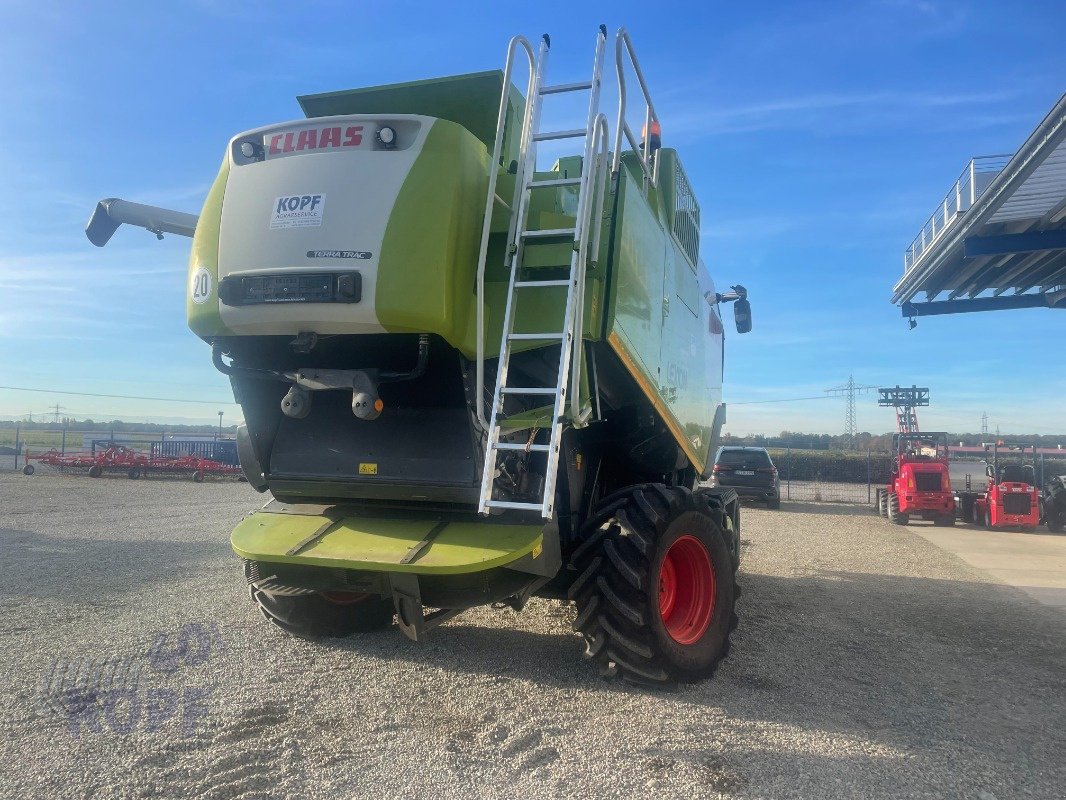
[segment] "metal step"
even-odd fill
[[[564,333],[518,333],[520,334],[510,333],[507,338],[513,341],[542,341],[561,340],[567,335]]]
[[[559,84],[543,87],[539,90],[541,95],[546,95],[587,90],[591,89],[593,85],[591,81],[578,82],[565,84]]]
[[[536,133],[532,137],[533,141],[545,141],[584,137],[588,131],[584,128]]]
[[[562,186],[579,185],[581,181],[581,177],[571,178],[570,177],[557,179],[548,179],[537,181],[531,181],[526,184],[528,188],[540,188]]]
[[[498,450],[517,451],[544,452],[548,452],[551,445],[541,444],[534,444],[528,445],[520,443],[497,443],[493,447]]]
[[[562,287],[570,285],[571,281],[567,279],[554,279],[550,280],[534,280],[516,281],[514,285],[517,288],[548,287]]]
[[[501,394],[528,395],[554,395],[559,391],[559,387],[505,387],[501,389]]]
[[[489,500],[484,503],[487,508],[494,508],[519,510],[542,511],[542,504],[538,503],[528,503],[505,501]]]
[[[556,238],[565,236],[569,236],[573,237],[576,233],[576,228],[559,228],[557,229],[529,230],[521,232],[521,236],[525,238]]]

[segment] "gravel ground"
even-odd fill
[[[886,525],[863,508],[786,503],[780,512],[744,509],[741,622],[731,655],[713,680],[675,693],[653,693],[603,682],[581,663],[582,646],[569,629],[572,611],[555,602],[533,601],[524,613],[477,609],[445,625],[420,647],[393,630],[325,644],[295,640],[268,626],[252,606],[226,539],[233,523],[264,500],[243,484],[14,474],[0,474],[0,642],[4,680],[0,696],[0,796],[15,798],[176,798],[805,797],[1052,798],[1066,786],[1063,666],[1066,662],[1065,618],[906,531]]]

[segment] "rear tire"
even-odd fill
[[[29,476],[34,474],[35,470],[34,465],[28,464],[22,469],[23,474]]]
[[[89,477],[93,478],[97,478],[101,477],[103,473],[103,469],[98,465],[94,465],[89,468],[88,473]]]
[[[879,501],[879,513],[881,517],[888,518],[888,494],[886,490],[880,490]]]
[[[992,522],[991,520],[990,509],[986,507],[983,517],[983,527],[987,530],[992,530],[993,528]],[[975,514],[977,513],[975,510]]]
[[[1047,496],[1044,501],[1045,524],[1050,532],[1062,532],[1066,521],[1066,481],[1060,477],[1055,477],[1047,484]]]
[[[735,585],[732,554],[714,508],[707,499],[686,489],[655,484],[643,484],[619,491],[606,498],[582,529],[583,542],[573,554],[570,565],[575,577],[568,594],[579,612],[573,626],[586,640],[586,658],[596,664],[604,678],[620,677],[633,683],[667,687],[709,678],[729,650],[729,638],[738,621],[733,607],[740,588]]]
[[[204,481],[205,475],[202,470],[195,470],[192,475],[192,479],[194,482],[201,483]]]
[[[392,625],[394,610],[392,601],[375,596],[344,592],[310,592],[295,594],[291,588],[273,586],[274,592],[263,587],[272,585],[266,580],[253,580],[258,574],[258,566],[246,561],[245,572],[249,580],[249,594],[265,618],[286,632],[299,638],[346,637],[356,633],[384,629]]]
[[[132,480],[138,480],[141,476],[141,469],[133,467],[129,469],[127,473],[128,478]]]
[[[907,525],[909,522],[909,515],[900,512],[899,498],[896,493],[889,493],[887,503],[887,517],[893,524],[900,525]]]
[[[767,500],[767,508],[772,510],[776,510],[780,508],[780,497],[774,497]]]

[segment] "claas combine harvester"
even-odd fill
[[[521,36],[510,41],[505,70],[299,97],[306,119],[258,128],[232,138],[199,217],[112,199],[99,203],[86,232],[100,246],[124,223],[192,237],[187,303],[189,325],[211,348],[214,365],[229,377],[246,422],[238,431],[239,460],[251,485],[275,499],[235,527],[231,542],[243,562],[252,597],[267,618],[294,635],[338,636],[395,624],[416,641],[434,626],[475,605],[505,604],[519,610],[532,595],[572,600],[588,657],[604,675],[664,685],[707,677],[726,653],[736,621],[739,509],[734,492],[704,488],[726,412],[722,399],[723,337],[720,304],[733,301],[738,331],[750,330],[751,311],[742,286],[718,293],[700,257],[700,210],[676,151],[662,146],[662,129],[627,33],[620,29],[614,43],[619,104],[613,127],[599,109],[608,36],[600,27],[590,76],[577,83],[547,83],[548,36],[535,48]],[[572,127],[544,129],[541,108],[558,95],[587,96],[587,110]],[[538,146],[569,140],[581,143],[550,166],[538,164]],[[524,93],[511,84],[515,62],[530,67]]]

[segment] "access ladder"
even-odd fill
[[[478,355],[477,414],[486,431],[485,456],[479,503],[480,514],[503,509],[537,512],[545,519],[553,518],[556,481],[566,405],[571,381],[578,380],[580,372],[581,334],[583,327],[585,268],[589,255],[598,249],[599,219],[592,235],[593,208],[602,213],[603,193],[598,164],[607,165],[607,122],[598,111],[606,36],[605,26],[599,26],[591,81],[545,86],[550,38],[543,36],[536,59],[527,40],[516,36],[509,46],[486,209],[479,269],[479,285],[483,280],[491,215],[496,198],[495,185],[503,138],[508,90],[515,52],[521,46],[530,61],[530,76],[515,176],[516,196],[507,237],[509,278],[500,344],[497,376],[488,420],[484,419],[482,399],[484,393],[483,352]],[[500,467],[499,460],[510,451],[543,452],[547,458],[545,478],[537,503],[494,499],[494,488]],[[526,443],[501,441],[504,399],[513,395],[551,398],[550,438],[547,443],[534,443],[536,428]],[[561,286],[567,287],[562,330],[515,333],[515,310],[520,294]],[[508,383],[510,361],[517,342],[533,342],[545,345],[559,342],[560,352],[554,385],[545,386],[516,386]],[[528,216],[530,194],[538,189],[577,186],[578,193],[574,227],[530,230]],[[537,143],[585,137],[581,176],[536,180]],[[573,241],[568,277],[558,279],[538,280],[521,277],[526,243],[567,241]],[[585,127],[542,132],[539,128],[543,96],[582,91],[591,92]],[[571,400],[571,415],[579,425],[583,421],[576,390]],[[483,347],[484,330],[483,307],[478,299],[478,346]]]

